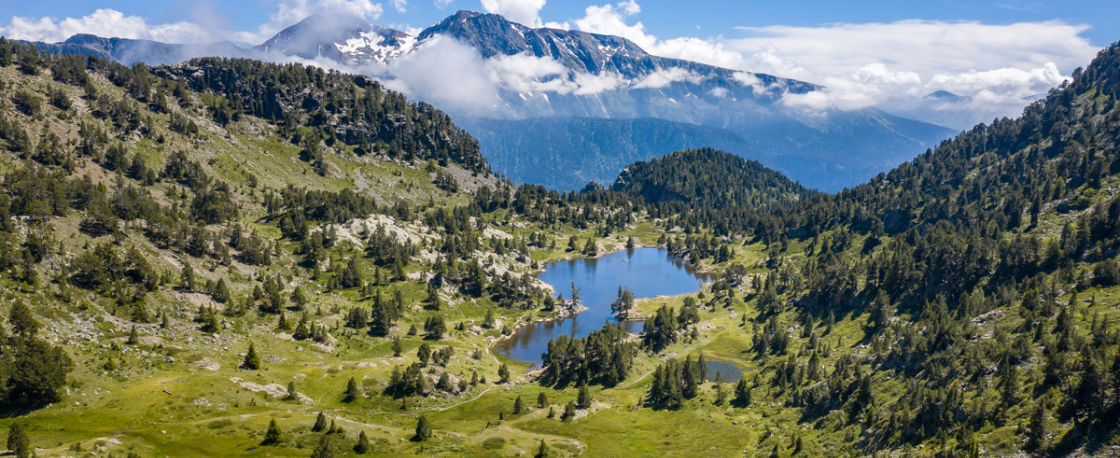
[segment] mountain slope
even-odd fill
[[[507,176],[560,189],[578,189],[590,182],[610,183],[621,169],[630,163],[652,159],[664,152],[706,147],[749,154],[751,147],[750,143],[737,135],[724,130],[651,118],[620,120],[606,120],[586,118],[534,118],[524,120],[467,119],[463,124],[464,128],[478,136],[480,147],[486,154],[495,171]]]
[[[1023,451],[1042,456],[1113,454],[1120,408],[1120,333],[1116,333],[1120,257],[1120,43],[1106,49],[1068,84],[1028,107],[1021,118],[982,125],[865,184],[835,195],[816,195],[799,207],[761,219],[757,227],[761,239],[783,242],[771,254],[772,270],[784,272],[758,299],[764,315],[790,312],[806,322],[823,324],[838,316],[860,321],[868,354],[855,357],[869,364],[866,379],[832,375],[825,382],[782,381],[790,406],[802,409],[802,421],[824,419],[829,411],[843,408],[858,411],[868,421],[856,443],[868,453],[954,436],[956,442],[940,444],[940,454],[1009,455]],[[857,402],[843,393],[856,387],[868,402]]]
[[[92,56],[115,61],[130,66],[135,63],[142,62],[151,66],[179,63],[194,58],[207,56],[230,57],[260,57],[255,53],[227,42],[207,44],[174,44],[145,40],[117,38],[104,38],[86,34],[77,34],[61,43],[54,44],[42,43],[31,43],[44,52],[52,54],[76,54]]]

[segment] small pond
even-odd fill
[[[639,248],[609,254],[601,257],[562,261],[548,264],[539,278],[553,287],[557,293],[569,299],[572,281],[581,291],[581,303],[589,309],[574,317],[525,325],[497,345],[498,351],[517,360],[540,364],[549,340],[561,335],[582,338],[599,329],[606,323],[615,321],[609,306],[616,299],[619,286],[629,287],[637,298],[651,298],[661,296],[676,296],[696,292],[707,277],[696,272],[686,262],[669,255],[667,250],[655,248]],[[641,321],[627,321],[626,326],[632,332],[640,332],[643,325]]]
[[[710,382],[737,383],[743,376],[743,370],[733,363],[724,361],[711,361],[709,360],[705,362],[706,370],[706,381]]]

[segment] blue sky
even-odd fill
[[[53,43],[78,33],[183,43],[227,40],[254,46],[310,14],[343,12],[359,15],[374,23],[414,33],[461,9],[499,13],[515,22],[623,36],[655,55],[691,60],[745,72],[764,73],[821,84],[827,89],[791,102],[808,110],[863,108],[873,106],[953,127],[963,127],[998,116],[1015,116],[1029,100],[1062,83],[1076,67],[1086,65],[1101,47],[1120,40],[1120,0],[1046,2],[1025,0],[967,1],[857,1],[613,0],[173,0],[7,1],[0,20],[0,36]],[[940,89],[964,96],[951,106],[942,101],[931,102],[927,95]],[[486,69],[478,78],[495,79],[492,71]],[[480,62],[477,69],[496,68]]]
[[[811,26],[841,22],[850,23],[891,22],[907,19],[954,21],[977,21],[990,24],[1058,20],[1072,24],[1086,24],[1092,27],[1082,34],[1099,48],[1120,40],[1120,2],[1112,0],[1076,1],[1034,1],[1008,0],[975,2],[963,0],[943,1],[865,1],[847,2],[804,0],[768,1],[708,0],[647,0],[640,2],[642,11],[638,17],[650,33],[668,36],[706,36],[717,35],[736,36],[744,33],[736,28],[742,26],[760,27],[774,25]],[[55,0],[36,2],[8,0],[4,2],[4,15],[12,16],[65,18],[85,16],[103,7],[147,18],[153,23],[174,22],[191,19],[202,4],[223,18],[233,30],[251,30],[268,21],[278,8],[278,0],[209,1],[89,0]],[[394,8],[392,0],[383,0],[379,23],[423,27],[436,22],[459,9],[483,11],[482,4],[477,0],[453,0],[447,3],[430,0],[407,0],[403,14]],[[585,7],[607,3],[600,1],[551,0],[539,12],[544,21],[567,22],[583,16]],[[11,19],[0,16],[0,25]]]

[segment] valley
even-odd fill
[[[820,193],[755,160],[700,146],[622,164],[611,183],[565,191],[504,176],[471,133],[430,103],[411,99],[372,78],[317,67],[240,58],[202,57],[165,65],[121,65],[113,56],[53,50],[0,38],[0,373],[1,426],[12,456],[66,457],[619,456],[1111,456],[1120,452],[1120,45],[1115,44],[1018,117],[979,126],[841,192]],[[463,14],[444,28],[499,22],[500,17]],[[888,119],[875,113],[848,113],[850,123]],[[527,37],[561,32],[517,26]],[[531,166],[543,174],[563,165]]]

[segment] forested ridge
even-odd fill
[[[777,365],[770,383],[784,392],[784,403],[802,410],[802,421],[824,422],[835,409],[847,409],[850,421],[863,424],[856,444],[865,451],[888,450],[933,439],[940,444],[939,455],[963,456],[980,454],[978,432],[989,436],[1002,425],[1017,425],[1014,434],[1025,451],[1040,454],[1097,453],[1114,441],[1120,410],[1120,332],[1116,327],[1116,286],[1120,284],[1120,179],[1120,45],[1103,50],[1088,68],[1074,72],[1073,80],[1026,108],[1022,117],[980,125],[864,185],[832,195],[818,194],[799,205],[779,209],[754,221],[753,235],[771,245],[768,274],[756,298],[759,314],[753,325],[758,355],[787,354],[784,341],[775,353],[773,321],[788,313],[801,323],[810,344]],[[850,317],[863,320],[865,352],[853,360],[844,355],[831,371],[821,369],[821,352],[831,353],[826,343],[834,322]],[[901,395],[881,398],[873,393],[886,379],[898,377],[906,386]]]
[[[684,454],[798,456],[1087,456],[1117,453],[1120,412],[1120,44],[1105,49],[1089,66],[1017,117],[978,126],[864,185],[835,194],[816,193],[758,164],[710,149],[688,150],[629,166],[609,189],[592,185],[578,192],[559,192],[535,185],[514,185],[491,174],[474,141],[436,109],[386,90],[373,80],[299,65],[276,65],[247,60],[199,59],[168,67],[123,66],[93,57],[44,54],[32,47],[0,39],[0,267],[0,395],[14,455],[69,456],[100,450],[133,456],[212,455],[238,449],[251,456],[462,455],[537,453],[544,456]],[[539,368],[501,356],[491,347],[526,323],[571,315],[580,305],[579,290],[553,291],[535,277],[545,263],[641,247],[662,247],[710,276],[700,292],[672,298],[638,299],[620,284],[613,311],[646,321],[641,334],[612,323],[584,337],[551,340]],[[712,360],[739,367],[741,374],[729,382],[708,368]]]

